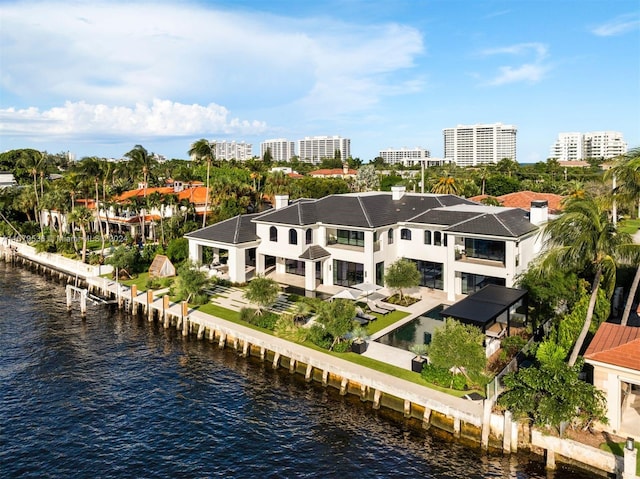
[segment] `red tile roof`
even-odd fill
[[[353,176],[357,176],[357,170],[349,169],[345,172],[343,168],[336,168],[334,169],[322,169],[313,171],[308,174],[311,176],[349,176],[349,175]]]
[[[586,351],[584,357],[591,360],[613,365],[638,371],[640,371],[640,327],[624,326],[611,323],[602,323]]]
[[[563,210],[561,203],[565,196],[549,193],[541,193],[530,191],[521,191],[500,196],[495,198],[505,207],[515,207],[524,209],[528,211],[530,210],[531,202],[538,200],[545,200],[548,202],[549,214],[556,214]],[[479,202],[489,196],[487,195],[480,195],[470,198],[470,200]]]

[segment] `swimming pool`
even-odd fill
[[[376,341],[386,345],[408,350],[415,344],[429,344],[433,333],[436,329],[444,325],[444,319],[440,314],[443,308],[449,305],[445,304],[441,304],[418,316],[407,323],[377,339]]]

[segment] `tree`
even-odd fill
[[[350,300],[336,299],[334,301],[322,303],[318,312],[317,322],[323,325],[325,330],[332,336],[332,341],[329,350],[331,350],[341,341],[346,340],[346,336],[353,328],[353,322],[356,312],[354,303]]]
[[[364,166],[359,169],[355,179],[354,188],[359,192],[374,191],[378,191],[380,188],[380,180],[375,170],[374,166],[369,164]]]
[[[506,173],[509,178],[511,178],[513,173],[517,172],[519,168],[519,164],[515,161],[509,158],[502,158],[496,165],[496,170],[502,173]]]
[[[142,173],[143,186],[144,190],[144,196],[146,196],[146,191],[148,184],[150,172],[153,166],[157,163],[153,155],[148,152],[142,145],[135,145],[133,149],[123,155],[130,160],[134,169]]]
[[[401,301],[405,300],[404,299],[403,289],[418,287],[420,283],[421,276],[414,262],[405,258],[401,258],[388,267],[384,276],[384,282],[386,286],[398,292]]]
[[[205,161],[207,166],[206,179],[206,184],[207,192],[204,209],[202,227],[206,227],[206,219],[209,205],[210,185],[210,170],[212,162],[215,161],[215,154],[216,144],[203,138],[194,142],[188,152],[189,156],[197,161]]]
[[[35,196],[35,208],[34,206],[35,219],[40,225],[41,233],[43,233],[41,217],[39,219],[40,202],[40,198],[38,194],[38,188],[37,184],[38,176],[44,169],[44,157],[42,153],[35,150],[22,150],[19,161],[20,166],[24,167],[29,172],[32,177]],[[41,188],[42,190],[42,183]]]
[[[607,422],[606,413],[606,401],[603,393],[592,385],[580,380],[578,375],[582,367],[581,363],[571,366],[563,361],[567,351],[552,342],[543,342],[536,352],[536,365],[505,375],[504,380],[506,391],[498,398],[498,404],[510,410],[516,419],[527,418],[532,420],[534,425],[556,427],[561,432],[561,425],[566,422],[587,429],[593,421]]]
[[[261,276],[255,276],[248,284],[244,294],[244,298],[253,303],[257,304],[258,308],[256,312],[259,316],[266,309],[276,301],[280,293],[280,287],[278,283],[272,279]]]
[[[201,271],[191,262],[187,262],[178,268],[178,277],[176,283],[176,295],[179,299],[187,301],[196,300],[192,302],[201,303],[206,299],[206,295],[201,294],[202,289],[208,284],[209,280],[205,272]]]
[[[635,148],[630,151],[619,159],[612,168],[605,173],[605,178],[616,178],[616,186],[613,192],[614,198],[619,199],[637,207],[637,217],[640,217],[640,148]],[[627,300],[621,321],[621,325],[626,325],[630,312],[640,281],[640,259],[636,259],[637,266],[636,273],[632,282]]]
[[[483,345],[484,335],[480,329],[472,325],[463,324],[451,318],[447,318],[443,327],[438,328],[434,331],[429,349],[429,360],[436,367],[460,372],[471,382],[469,375],[478,375],[483,371],[486,365],[486,357]]]
[[[457,194],[458,190],[455,178],[451,176],[445,171],[444,174],[439,177],[437,181],[431,189],[431,193],[440,194]]]
[[[93,212],[86,207],[82,206],[77,208],[71,213],[70,217],[71,221],[79,226],[81,230],[82,236],[82,248],[81,259],[83,263],[86,261],[87,241],[87,227],[93,219]]]
[[[582,271],[593,267],[594,273],[591,289],[591,296],[584,325],[571,353],[569,365],[574,366],[590,328],[599,288],[603,278],[610,289],[615,284],[616,264],[618,259],[630,258],[640,245],[633,245],[629,234],[618,232],[602,206],[592,198],[569,198],[565,205],[564,214],[558,218],[549,222],[544,231],[547,249],[542,262],[542,267],[547,270],[555,268]]]

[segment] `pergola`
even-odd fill
[[[527,299],[528,291],[490,284],[452,305],[443,309],[441,313],[442,317],[451,317],[463,323],[474,325],[482,329],[483,333],[497,322],[506,323],[507,327],[507,336],[510,336],[511,317],[512,307],[523,300],[525,323],[528,319],[527,309]]]

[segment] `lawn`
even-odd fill
[[[609,452],[611,452],[617,456],[624,457],[624,452],[625,442],[618,443],[604,443],[600,445],[600,449]],[[640,444],[636,442],[635,444],[635,448],[637,452],[636,471],[636,475],[640,475]]]
[[[385,315],[382,315],[374,313],[369,313],[379,318],[374,321],[368,324],[366,328],[369,335],[371,335],[395,323],[401,319],[409,315],[409,313],[397,310]]]

